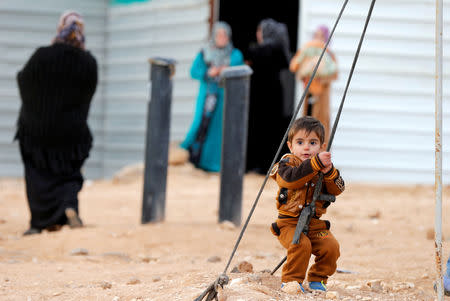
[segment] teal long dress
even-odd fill
[[[199,52],[193,62],[190,72],[192,78],[200,81],[200,88],[196,103],[194,117],[192,124],[186,136],[185,140],[181,143],[181,147],[185,149],[189,148],[195,140],[201,121],[206,95],[208,90],[217,91],[217,103],[216,108],[212,115],[204,143],[198,167],[207,171],[220,172],[221,162],[222,140],[222,126],[223,104],[223,88],[220,88],[217,83],[208,83],[206,79],[208,67],[203,58],[203,54]],[[242,53],[237,49],[233,49],[230,58],[230,66],[244,65]]]

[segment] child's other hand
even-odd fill
[[[325,167],[322,171],[326,169],[330,169],[332,165],[331,157],[331,153],[329,152],[320,152],[318,155],[319,158],[322,163]]]
[[[211,77],[216,77],[218,74],[219,76],[220,70],[218,67],[213,66],[209,68],[208,71],[208,75]]]

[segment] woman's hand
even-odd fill
[[[208,76],[213,77],[215,77],[219,75],[221,71],[221,67],[217,67],[213,66],[208,69]]]

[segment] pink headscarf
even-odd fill
[[[84,21],[80,14],[74,11],[67,11],[62,14],[59,20],[57,30],[57,34],[52,43],[62,43],[66,44],[83,49],[85,48],[84,25]]]
[[[324,37],[325,43],[326,43],[327,39],[328,41],[329,35],[329,30],[327,26],[325,25],[321,25],[317,27],[316,32],[319,31],[321,31]]]

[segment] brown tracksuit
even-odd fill
[[[279,215],[276,223],[272,224],[272,232],[277,235],[280,242],[287,250],[287,261],[282,270],[282,282],[296,281],[302,283],[305,278],[311,253],[315,255],[315,262],[308,271],[308,281],[322,281],[327,282],[328,277],[334,273],[337,267],[336,263],[339,256],[339,244],[330,231],[330,222],[318,219],[326,212],[327,203],[323,201],[316,201],[316,214],[310,221],[308,235],[301,234],[299,244],[291,244],[294,234],[301,208],[311,202],[319,171],[324,167],[317,155],[302,162],[299,158],[292,154],[286,154],[274,167],[270,176],[277,181],[279,188],[277,199],[277,207]],[[345,189],[345,184],[337,169],[333,167],[328,173],[324,174],[323,193],[338,195]]]

